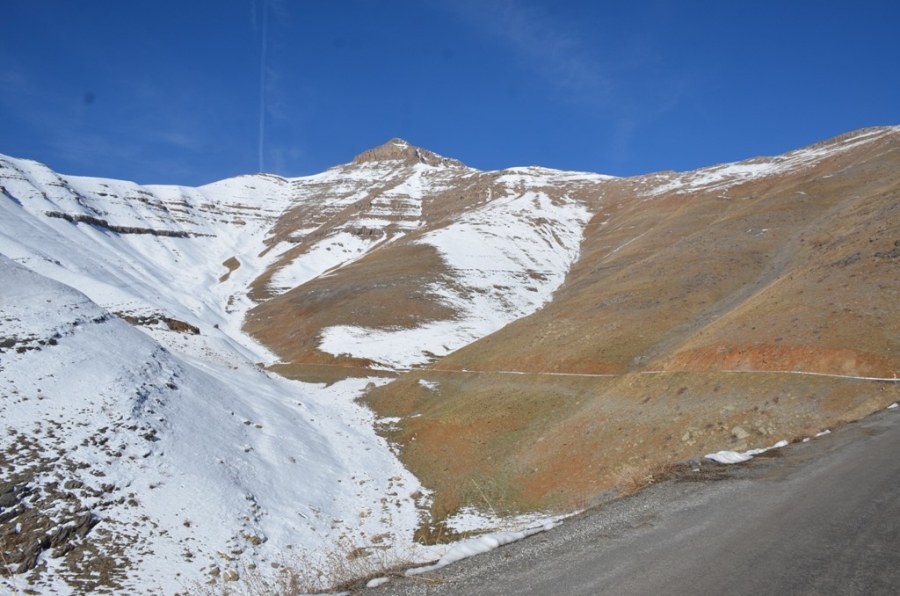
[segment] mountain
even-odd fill
[[[499,514],[577,510],[633,477],[645,479],[670,462],[725,448],[743,449],[801,437],[898,401],[900,220],[900,128],[865,129],[780,156],[678,172],[623,178],[529,167],[483,172],[396,138],[318,175],[288,179],[261,173],[190,189],[60,175],[35,162],[0,155],[0,410],[3,422],[0,534],[6,567],[34,589],[62,593],[92,589],[162,594],[195,588],[207,579],[278,574],[289,553],[307,565],[312,553],[342,553],[359,562],[390,554],[413,562],[435,558],[443,547],[422,544],[500,523]]]
[[[245,329],[290,364],[290,375],[317,374],[316,365],[345,366],[397,370],[429,363],[540,308],[561,284],[578,254],[582,231],[590,216],[587,201],[609,177],[536,168],[519,168],[497,172],[482,172],[395,140],[361,155],[350,164],[331,169],[321,176],[294,181],[294,206],[280,219],[267,243],[281,256],[253,282],[251,297],[261,302],[249,312]]]
[[[781,156],[715,166],[688,173],[663,173],[604,182],[584,232],[580,255],[547,306],[417,372],[369,393],[366,398],[378,413],[401,418],[387,437],[398,445],[404,462],[435,493],[435,515],[489,499],[494,509],[569,508],[592,502],[612,486],[637,475],[644,481],[673,462],[723,449],[744,450],[811,435],[829,426],[858,418],[900,399],[895,378],[900,372],[900,181],[898,128],[860,131]]]

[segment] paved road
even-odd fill
[[[428,594],[531,595],[559,594],[574,595],[698,595],[823,594],[856,595],[900,594],[900,409],[882,413],[805,444],[792,445],[780,451],[778,457],[757,459],[729,470],[725,479],[708,479],[721,473],[717,464],[703,463],[700,474],[689,473],[679,481],[670,481],[567,521],[562,527],[415,579],[401,579],[364,593],[376,596]]]

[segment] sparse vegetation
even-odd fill
[[[673,462],[663,460],[655,463],[642,462],[638,463],[626,463],[621,465],[612,472],[615,485],[622,495],[628,495],[668,478],[674,466]]]
[[[793,439],[844,421],[857,419],[900,400],[900,384],[803,375],[771,373],[680,372],[599,377],[448,373],[430,370],[428,379],[438,382],[443,393],[454,396],[454,400],[435,400],[430,390],[408,377],[369,391],[366,400],[385,415],[400,417],[399,423],[381,429],[426,486],[436,491],[432,512],[438,521],[467,505],[485,508],[484,493],[499,514],[539,510],[567,511],[593,505],[619,483],[628,492],[663,473],[668,465],[723,449],[741,450],[768,446],[781,439]],[[430,543],[440,527],[420,529],[419,539]],[[731,432],[739,426],[749,435],[741,440]],[[481,492],[470,479],[475,478]]]
[[[363,586],[370,579],[398,574],[414,565],[412,561],[391,549],[374,547],[363,548],[347,543],[340,543],[336,549],[323,553],[297,553],[287,556],[281,563],[272,563],[270,569],[263,570],[254,566],[243,565],[238,568],[228,568],[222,572],[217,566],[206,583],[192,585],[187,589],[186,596],[297,596],[345,590]]]

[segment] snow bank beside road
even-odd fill
[[[706,455],[705,458],[724,464],[734,464],[748,461],[755,456],[768,451],[784,447],[790,444],[785,439],[767,448],[760,448],[742,452],[728,451],[722,451]]]
[[[519,531],[511,531],[486,534],[451,545],[450,549],[435,564],[410,569],[405,572],[407,576],[417,575],[436,570],[466,558],[491,551],[502,546],[559,526],[562,522],[554,521],[549,521],[539,525]]]

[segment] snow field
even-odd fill
[[[318,277],[330,270],[357,260],[366,255],[373,246],[379,243],[381,239],[364,239],[348,232],[340,232],[326,238],[315,244],[312,248],[293,260],[287,265],[281,268],[272,276],[269,289],[274,295],[278,295]]]
[[[177,356],[147,335],[105,312],[81,294],[1,258],[0,277],[4,286],[18,289],[2,296],[3,335],[27,333],[40,339],[58,336],[55,345],[4,355],[0,383],[4,389],[3,426],[26,430],[54,424],[53,433],[32,431],[49,452],[54,449],[86,471],[75,475],[57,469],[60,481],[73,479],[109,496],[128,496],[125,503],[87,496],[82,501],[100,518],[100,525],[124,536],[124,556],[141,564],[128,573],[128,586],[137,591],[176,592],[214,566],[276,562],[288,551],[326,551],[339,543],[372,548],[374,537],[381,536],[379,544],[425,561],[434,556],[410,540],[425,493],[374,432],[372,414],[352,401],[371,379],[355,379],[326,388],[273,378],[246,362],[236,367],[210,361],[198,336],[184,351],[194,353],[194,359]],[[60,569],[45,587],[65,594],[65,572]],[[98,433],[111,438],[116,456],[93,445]],[[44,554],[43,559],[51,566],[57,563]]]

